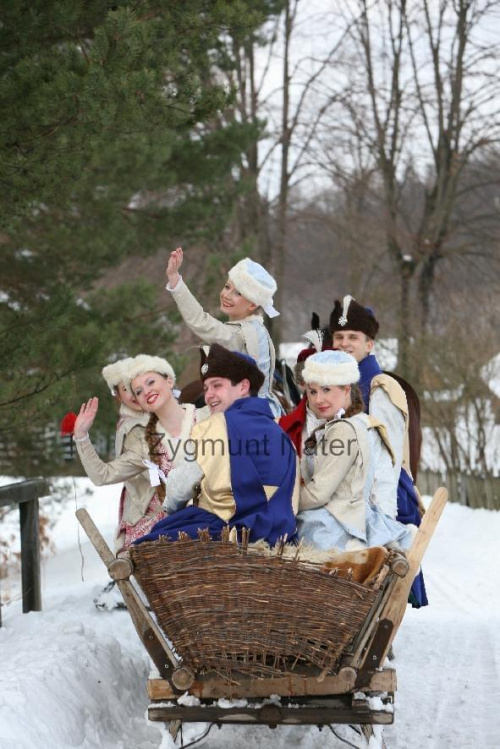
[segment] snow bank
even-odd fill
[[[4,627],[0,631],[0,749],[65,749],[170,748],[175,745],[165,731],[146,721],[148,660],[126,611],[98,612],[91,601],[107,580],[106,570],[74,519],[75,505],[86,506],[110,542],[116,519],[119,490],[115,487],[96,489],[89,495],[90,483],[83,479],[76,482],[76,497],[69,495],[61,508],[53,533],[57,552],[43,563],[43,612],[22,615],[19,597],[2,609]],[[418,611],[409,608],[395,643],[398,690],[396,694],[395,724],[383,730],[388,749],[494,749],[498,744],[498,721],[491,699],[500,689],[500,600],[498,594],[498,571],[500,567],[500,513],[470,509],[454,504],[448,505],[424,561],[424,572],[431,606]],[[212,749],[226,747],[300,747],[306,749],[345,747],[330,730],[313,727],[225,727],[221,731],[214,727],[198,746]],[[360,737],[351,728],[338,726],[335,731],[356,746]],[[194,725],[185,728],[184,741],[192,740],[207,727]],[[14,592],[19,580],[9,581]]]

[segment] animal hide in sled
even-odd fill
[[[371,548],[348,552],[333,552],[329,553],[329,559],[322,567],[322,571],[334,571],[341,577],[348,577],[355,582],[362,584],[369,584],[379,573],[387,558],[389,551],[384,547],[373,547]]]

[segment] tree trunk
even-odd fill
[[[421,269],[418,281],[418,296],[420,307],[420,329],[421,335],[425,338],[428,333],[431,320],[431,302],[434,284],[436,266],[440,253],[434,252],[425,259]]]
[[[284,285],[286,262],[286,239],[289,175],[288,171],[289,165],[290,128],[289,123],[290,93],[289,54],[292,25],[292,19],[290,11],[290,1],[285,2],[285,24],[283,74],[283,100],[281,138],[281,157],[280,188],[277,215],[277,234],[274,251],[273,271],[278,285],[278,289],[275,298],[277,309],[283,314]],[[272,320],[269,327],[277,352],[282,338],[282,320],[280,316]]]
[[[410,281],[411,277],[405,270],[403,265],[401,276],[400,299],[400,315],[399,338],[398,365],[398,372],[404,379],[411,379],[410,364],[411,317],[410,290]]]

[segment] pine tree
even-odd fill
[[[2,206],[0,217],[0,440],[13,444],[37,422],[61,417],[70,398],[84,397],[83,386],[102,389],[98,372],[110,358],[146,350],[167,356],[175,333],[175,321],[158,314],[156,292],[135,277],[114,294],[92,293],[96,279],[128,256],[144,256],[187,236],[201,240],[221,234],[230,219],[239,189],[238,170],[250,133],[244,123],[225,123],[220,114],[232,99],[234,92],[218,84],[214,61],[225,34],[258,28],[265,14],[254,2],[214,0],[85,0],[35,0],[29,3],[5,0],[0,11],[0,194]]]

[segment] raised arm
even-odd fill
[[[93,397],[81,406],[80,410],[74,425],[73,435],[76,442],[83,441],[88,437],[88,433],[96,417],[98,409],[98,397]]]
[[[181,265],[183,261],[183,251],[181,247],[179,247],[172,251],[169,258],[166,270],[166,274],[169,286],[174,290],[181,278],[179,271]]]
[[[202,340],[209,344],[216,342],[232,350],[239,351],[245,351],[244,338],[239,325],[227,324],[218,320],[203,310],[201,305],[190,291],[179,273],[179,269],[183,261],[183,250],[179,247],[171,253],[167,266],[166,275],[168,280],[167,289],[171,294],[187,326]]]
[[[98,409],[98,398],[92,398],[82,405],[79,414],[75,422],[74,437],[80,459],[87,475],[95,485],[99,486],[123,482],[143,472],[145,468],[142,462],[146,454],[146,448],[142,435],[144,431],[142,427],[133,428],[127,438],[127,449],[117,458],[107,463],[101,460],[92,444],[88,433],[95,419]]]

